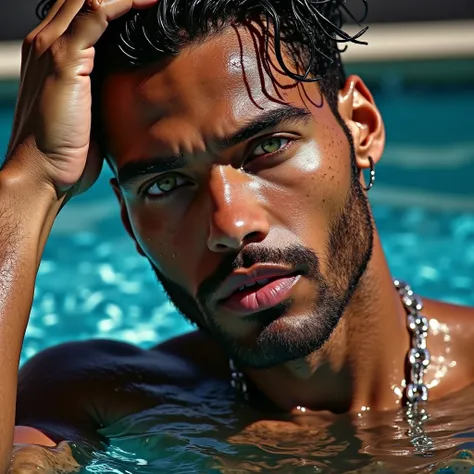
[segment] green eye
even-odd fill
[[[163,195],[172,191],[178,187],[183,184],[184,180],[175,175],[168,175],[162,177],[158,179],[145,191],[148,196],[159,196]]]
[[[164,192],[168,192],[172,190],[177,184],[177,180],[176,176],[167,176],[158,180],[156,184],[160,191]]]
[[[287,145],[289,141],[289,139],[278,137],[273,137],[265,140],[259,145],[256,148],[253,153],[253,156],[256,156],[275,153],[279,151]]]
[[[265,141],[262,145],[262,149],[267,153],[273,153],[279,150],[282,146],[282,139],[278,138],[272,138],[270,139]]]

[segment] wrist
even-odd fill
[[[0,171],[0,211],[3,216],[2,220],[8,221],[21,232],[22,236],[30,241],[30,245],[35,245],[37,249],[37,259],[39,263],[44,247],[56,217],[65,201],[66,197],[58,195],[53,185],[41,175],[41,171],[30,165],[28,166],[23,165],[22,161],[26,161],[16,157],[9,157],[5,165]],[[32,156],[27,158],[31,160]]]
[[[36,151],[30,150],[26,146],[19,149],[13,154],[8,156],[3,167],[0,171],[0,186],[2,186],[2,196],[5,191],[9,195],[14,196],[19,203],[29,203],[33,204],[35,208],[39,207],[50,212],[59,211],[66,196],[59,195],[52,181],[48,180],[45,173],[37,164],[44,158],[40,156],[34,156]]]

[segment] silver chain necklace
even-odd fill
[[[433,442],[425,433],[423,424],[428,418],[428,414],[423,406],[428,400],[428,388],[424,381],[424,376],[431,360],[426,341],[428,334],[429,324],[428,319],[422,315],[423,305],[421,298],[414,293],[409,285],[402,281],[395,279],[393,283],[399,294],[407,314],[407,325],[411,338],[411,346],[406,357],[408,369],[408,380],[403,380],[404,391],[405,419],[409,426],[408,435],[413,445],[418,452],[425,453],[433,448]],[[245,374],[239,370],[232,359],[230,359],[231,385],[247,402],[249,398],[249,390]]]

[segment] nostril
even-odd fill
[[[257,242],[263,240],[264,236],[259,232],[257,230],[246,235],[245,239],[245,242]]]

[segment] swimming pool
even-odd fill
[[[393,274],[410,282],[415,291],[424,296],[474,306],[474,146],[474,87],[438,85],[434,87],[396,88],[377,86],[375,95],[387,126],[388,142],[383,162],[377,169],[377,183],[370,195],[375,217]],[[191,329],[168,302],[146,261],[138,256],[119,219],[119,210],[108,184],[110,171],[106,168],[91,192],[73,201],[61,212],[45,250],[38,277],[34,304],[22,354],[22,363],[42,349],[61,342],[94,337],[118,339],[148,347]],[[170,438],[160,438],[156,448],[163,454],[150,471],[133,461],[127,461],[127,442],[117,443],[116,451],[90,462],[89,472],[214,472],[206,454],[217,451],[231,457],[244,455],[234,446],[219,444],[202,421],[199,434],[187,426],[179,428],[167,422],[161,428]],[[298,467],[309,472],[324,472],[338,452],[349,459],[343,418],[338,418],[314,449],[321,453],[314,465],[309,462]],[[12,114],[12,104],[0,105],[0,151],[6,148]],[[194,416],[192,406],[206,406],[207,393],[191,394],[179,400],[180,414],[187,410]],[[250,468],[259,467],[254,455],[246,455],[246,468],[241,471],[229,464],[229,472],[251,472]],[[212,405],[208,418],[221,416],[229,408]],[[150,413],[132,420],[135,427],[150,420]],[[472,406],[457,415],[465,422],[467,414],[474,411]],[[466,434],[463,447],[473,449]],[[274,466],[278,464],[275,457],[266,464]],[[107,470],[104,464],[118,466]]]

